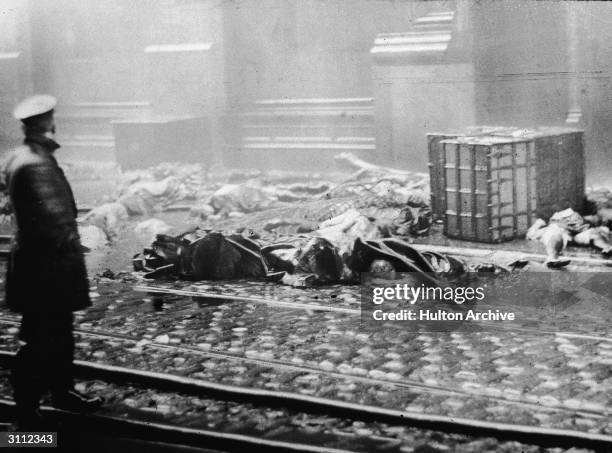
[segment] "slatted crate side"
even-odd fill
[[[445,218],[445,199],[446,195],[444,181],[445,163],[446,165],[444,149],[441,141],[463,137],[472,137],[483,136],[495,132],[512,131],[515,129],[499,126],[472,126],[461,132],[441,133],[426,133],[428,145],[428,155],[429,161],[428,165],[430,174],[430,199],[432,212],[434,219],[440,220]]]
[[[491,153],[491,177],[492,209],[491,222],[492,240],[496,242],[513,239],[524,235],[531,224],[534,217],[533,211],[536,201],[534,149],[533,141],[515,141],[510,143],[495,145]]]
[[[583,133],[579,131],[565,132],[539,136],[535,140],[537,163],[537,178],[540,184],[537,203],[539,215],[545,218],[549,217],[556,211],[570,207],[579,212],[583,208],[585,188]]]
[[[586,177],[584,133],[582,132],[573,133],[574,137],[575,149],[574,156],[576,160],[576,164],[574,167],[576,171],[575,177],[576,209],[579,212],[584,212],[586,204]]]
[[[489,183],[488,148],[485,146],[452,142],[443,144],[446,159],[445,172],[446,189],[445,232],[448,236],[474,240],[484,240],[490,233],[489,226],[489,206],[490,202]]]
[[[446,186],[445,233],[448,237],[484,242],[498,242],[510,240],[525,234],[533,218],[533,210],[536,200],[534,148],[533,142],[514,140],[495,140],[488,144],[486,140],[475,140],[464,142],[453,140],[442,141],[446,161],[444,174]]]
[[[529,163],[527,177],[527,198],[529,203],[528,207],[527,226],[527,231],[537,217],[538,193],[540,189],[537,177],[537,168],[536,147],[534,141],[530,141],[527,148],[528,152],[527,157]]]
[[[535,145],[537,150],[536,157],[537,178],[539,185],[537,199],[537,207],[538,215],[545,218],[549,217],[561,207],[558,206],[559,198],[559,153],[557,147],[558,141],[556,137],[552,136],[543,136],[535,139]]]
[[[430,200],[432,213],[434,220],[439,220],[444,218],[446,191],[445,193],[444,174],[444,170],[446,162],[445,155],[441,141],[456,138],[457,134],[427,134],[429,167],[430,177]]]
[[[516,197],[516,192],[515,175],[513,163],[513,147],[509,144],[498,144],[491,147],[488,156],[490,164],[490,177],[489,192],[491,197],[490,202],[491,207],[489,219],[489,228],[490,232],[487,237],[481,239],[487,242],[498,242],[514,238],[515,222],[513,215],[516,210],[514,206]]]
[[[559,201],[565,205],[561,207],[570,207],[580,213],[584,207],[585,191],[584,156],[583,135],[581,132],[573,132],[571,133],[563,134],[560,138],[561,143],[559,149],[559,164],[560,168],[559,181],[559,186],[560,194],[565,196]]]
[[[445,141],[443,144],[443,152],[445,157],[444,172],[445,212],[444,233],[448,236],[458,235],[461,231],[458,217],[460,208],[457,198],[457,194],[459,182],[457,171],[458,163],[457,158],[459,147],[459,143],[452,141]]]

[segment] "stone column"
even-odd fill
[[[376,128],[376,147],[380,160],[387,165],[395,165],[417,171],[428,171],[427,133],[447,133],[459,131],[475,123],[475,101],[476,85],[473,65],[469,58],[469,42],[465,42],[466,18],[459,18],[456,10],[429,14],[415,20],[411,29],[402,33],[383,33],[378,35],[372,48]],[[461,3],[461,15],[467,15],[466,3]]]
[[[568,36],[567,43],[568,60],[570,69],[570,77],[568,87],[568,92],[569,108],[566,117],[566,124],[579,127],[583,124],[583,115],[581,107],[581,88],[579,44],[580,15],[578,10],[581,6],[579,1],[567,1],[564,5],[566,9],[566,23]]]
[[[147,77],[149,88],[149,98],[155,114],[166,118],[177,117],[199,118],[205,126],[207,141],[200,146],[207,149],[207,155],[216,161],[220,160],[219,151],[221,144],[221,120],[225,105],[223,22],[223,7],[216,1],[172,2],[161,9],[160,16],[163,20],[160,31],[154,34],[153,41],[144,50],[147,63]]]

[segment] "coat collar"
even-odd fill
[[[34,143],[39,145],[43,147],[50,152],[52,152],[61,147],[56,141],[43,135],[39,134],[32,134],[30,135],[26,135],[24,142],[25,144],[30,143]]]

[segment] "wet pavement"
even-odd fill
[[[212,430],[218,432],[246,435],[269,440],[301,443],[325,448],[361,452],[410,453],[415,452],[426,453],[451,451],[464,453],[487,452],[559,453],[566,451],[574,453],[587,452],[591,450],[577,449],[545,448],[512,441],[499,441],[493,438],[477,438],[470,436],[402,426],[392,426],[382,423],[370,423],[332,416],[308,414],[282,408],[264,408],[246,404],[151,390],[133,385],[118,385],[97,381],[77,382],[77,389],[81,391],[103,393],[107,398],[105,406],[97,415],[125,418],[193,429]],[[5,379],[0,379],[0,394],[9,393]]]
[[[612,307],[600,304],[587,311],[559,313],[553,333],[547,319],[535,315],[526,322],[495,328],[488,326],[477,332],[412,332],[392,323],[382,330],[360,324],[360,286],[334,286],[316,289],[300,289],[259,282],[152,282],[133,277],[115,280],[94,275],[106,269],[129,272],[131,253],[139,251],[143,244],[128,231],[115,247],[88,256],[94,306],[78,315],[77,352],[78,359],[184,376],[243,387],[285,391],[405,411],[612,435],[612,336],[609,330],[612,320]],[[449,438],[429,438],[405,428],[350,425],[349,433],[362,428],[364,436],[395,437],[398,451],[413,451],[418,439],[440,451],[540,451],[485,439],[471,446],[468,439],[449,444]],[[252,301],[233,301],[147,293],[131,290],[134,285],[268,299],[301,305],[295,308]],[[0,314],[0,349],[16,350],[17,318],[2,310]],[[154,404],[149,412],[176,415],[189,410],[178,395],[162,409]],[[232,409],[212,404],[209,415],[219,423],[233,424]],[[188,217],[183,211],[163,218],[178,228]],[[347,421],[330,422],[317,421],[329,431],[345,429]],[[109,387],[107,391],[118,404],[130,405],[124,394]],[[249,424],[249,412],[236,411],[236,416]],[[145,392],[135,397],[154,400],[160,396]],[[280,413],[278,427],[297,422],[284,419]],[[321,307],[344,308],[345,312],[323,311]],[[270,418],[259,413],[253,420]],[[210,407],[205,400],[200,407]]]
[[[125,283],[101,279],[93,289],[95,306],[79,316],[78,359],[163,372],[240,386],[296,392],[392,409],[510,423],[612,434],[612,338],[602,331],[592,334],[542,333],[533,326],[529,329],[488,329],[478,332],[409,332],[393,325],[383,330],[360,325],[359,315],[271,306],[259,303],[194,300],[185,297],[150,295],[132,291]],[[198,285],[199,289],[229,291],[234,294],[265,296],[273,299],[326,305],[333,301],[338,306],[359,307],[359,288],[351,287],[303,290],[268,284],[242,282],[213,285]],[[2,349],[15,349],[16,318],[12,317],[0,324]],[[586,332],[593,321],[568,315],[572,330]],[[176,282],[172,286],[187,286]]]

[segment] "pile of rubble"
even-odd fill
[[[325,227],[324,223],[352,211],[348,217],[355,219],[362,217],[362,223],[373,223],[381,230],[394,230],[394,234],[401,235],[425,234],[431,224],[431,216],[429,208],[429,178],[425,174],[406,171],[400,171],[373,165],[360,160],[349,154],[343,153],[336,158],[353,167],[354,172],[336,184],[312,180],[307,183],[278,184],[270,185],[267,189],[250,182],[229,188],[228,193],[223,189],[212,197],[208,206],[192,210],[200,219],[202,228],[239,231],[246,229],[256,231],[258,235],[267,235],[272,239],[302,233],[310,233]],[[257,200],[265,209],[250,209],[243,196],[249,201]],[[292,196],[291,200],[284,198],[289,191]],[[202,211],[208,211],[210,215],[201,215]],[[345,225],[346,232],[350,227]],[[346,218],[341,223],[346,224]]]
[[[159,217],[161,212],[178,208],[189,211],[191,217],[202,229],[244,234],[249,237],[274,242],[295,236],[323,237],[342,249],[344,242],[351,243],[358,237],[367,240],[424,235],[428,233],[432,223],[429,201],[429,175],[379,166],[363,161],[348,153],[336,155],[337,162],[351,171],[343,174],[308,174],[301,172],[245,170],[229,170],[221,168],[206,168],[198,164],[165,163],[148,169],[132,171],[120,174],[115,167],[116,190],[99,205],[78,219],[83,245],[92,250],[113,242],[125,228],[130,228],[140,237],[154,239],[157,234],[170,234],[172,228]],[[594,245],[606,254],[612,253],[606,243],[612,218],[612,192],[608,189],[590,189],[587,194],[589,212],[579,219],[585,224],[574,231],[566,225],[567,218],[578,216],[574,211],[557,213],[548,224],[540,220],[531,230],[528,238],[541,240],[547,249],[551,263],[564,264],[558,257],[567,243]],[[0,197],[0,221],[6,222],[11,220],[11,209],[7,196]],[[74,173],[82,179],[83,170],[67,166],[66,171],[69,177]],[[93,180],[101,175],[92,170],[88,174]]]
[[[338,157],[351,164],[357,171],[344,181],[336,175],[305,174],[296,172],[208,169],[196,164],[161,164],[153,168],[125,173],[114,195],[79,219],[84,243],[89,248],[95,248],[100,238],[112,241],[129,218],[144,216],[150,217],[136,226],[136,231],[153,238],[155,234],[168,232],[169,226],[155,217],[159,212],[175,207],[190,207],[190,214],[195,221],[207,226],[234,229],[244,228],[244,223],[270,232],[289,223],[305,230],[318,228],[319,223],[355,208],[370,219],[386,217],[390,221],[400,218],[415,223],[421,209],[427,212],[428,182],[426,175],[389,169],[372,165],[346,154]],[[305,223],[296,218],[295,213],[302,214],[312,212]],[[419,229],[426,231],[428,222],[420,222]],[[265,225],[257,221],[262,215],[266,218]],[[274,225],[276,217],[282,219]]]
[[[376,166],[343,153],[337,158],[357,170],[336,185],[311,179],[301,183],[294,180],[280,181],[280,176],[248,180],[242,183],[224,185],[191,212],[200,219],[200,228],[176,237],[160,235],[134,263],[137,270],[147,271],[150,277],[165,275],[185,275],[191,278],[276,277],[279,273],[284,283],[300,286],[314,282],[354,281],[356,270],[365,271],[380,264],[375,257],[388,253],[395,265],[410,266],[413,260],[403,255],[416,253],[402,241],[379,242],[389,238],[427,233],[431,224],[431,215],[428,204],[428,175]],[[258,238],[268,245],[264,247],[253,240]],[[397,245],[403,252],[392,250]],[[422,264],[430,270],[430,264]]]
[[[265,173],[249,170],[238,170],[206,169],[198,164],[164,163],[152,168],[127,172],[122,175],[114,194],[106,198],[105,202],[90,211],[79,219],[83,241],[87,248],[96,248],[116,238],[129,218],[149,217],[136,226],[135,231],[148,237],[167,232],[171,228],[166,224],[154,216],[167,209],[191,207],[193,217],[218,219],[241,215],[275,206],[310,198],[330,188],[331,184],[317,179],[310,183],[308,177],[301,181],[296,182],[295,176],[277,172]]]
[[[608,188],[589,188],[586,195],[588,204],[587,209],[592,216],[596,216],[596,218],[592,217],[590,219],[595,223],[600,223],[608,227],[612,227],[612,191]]]
[[[348,178],[311,200],[279,207],[279,198],[273,196],[278,186],[267,187],[257,180],[224,186],[207,200],[208,213],[200,212],[201,226],[185,236],[160,236],[135,262],[136,269],[147,271],[149,276],[174,275],[208,279],[256,277],[273,278],[281,270],[283,283],[300,286],[314,282],[351,281],[358,271],[397,271],[404,261],[429,263],[418,270],[435,268],[432,263],[443,262],[452,267],[452,258],[429,253],[420,254],[398,238],[427,234],[432,223],[428,195],[429,182],[426,175],[389,169],[368,164],[351,156],[338,156],[359,168]],[[542,241],[548,255],[546,266],[554,268],[566,266],[571,261],[559,257],[568,243],[595,247],[605,256],[612,255],[612,246],[609,241],[609,214],[612,210],[612,191],[603,189],[589,191],[588,198],[592,213],[584,216],[570,209],[557,212],[549,219],[538,219],[529,231],[527,239]],[[204,253],[207,269],[198,268],[197,250],[203,243],[228,240],[227,253],[223,253],[223,247],[211,247]],[[189,262],[167,260],[167,250],[157,254],[170,244],[170,249],[195,247],[193,253],[185,251],[177,255]],[[241,253],[255,256],[252,266],[246,270],[236,264],[244,262]],[[521,269],[525,264],[525,259],[511,263],[512,268]],[[481,263],[481,268],[496,272],[499,267]],[[380,251],[386,247],[392,249],[387,257]],[[362,244],[375,250],[366,252]],[[230,265],[233,254],[236,261]]]
[[[586,199],[587,203],[583,215],[570,208],[554,213],[549,220],[537,219],[526,234],[528,240],[536,240],[542,243],[547,255],[546,264],[550,267],[556,268],[568,266],[570,259],[561,257],[568,244],[592,247],[600,252],[605,257],[612,257],[612,243],[610,239],[610,229],[612,225],[612,190],[605,188],[593,189],[587,189]]]
[[[3,189],[0,193],[0,224],[10,224],[12,221],[12,207],[8,195]]]

